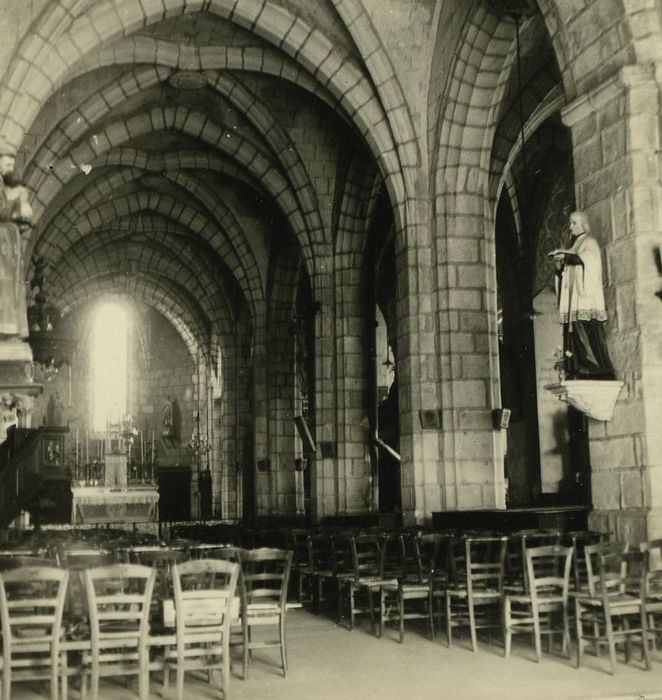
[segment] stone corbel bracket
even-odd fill
[[[601,421],[607,421],[611,420],[616,402],[623,386],[623,382],[608,380],[562,380],[557,383],[545,385],[545,389],[557,396],[560,400],[569,404],[589,417]]]

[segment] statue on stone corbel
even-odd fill
[[[14,172],[15,153],[0,139],[0,332],[0,342],[4,351],[0,353],[0,360],[32,360],[31,353],[24,340],[28,335],[28,329],[23,260],[24,252],[24,234],[30,229],[32,220],[32,209],[28,201],[28,192]]]
[[[566,247],[553,250],[548,255],[553,258],[556,270],[556,286],[559,309],[559,320],[563,327],[563,348],[558,362],[559,374],[559,383],[545,387],[590,417],[600,420],[610,420],[623,382],[615,381],[614,369],[608,353],[604,328],[607,317],[604,299],[601,253],[598,242],[590,233],[590,223],[586,214],[581,211],[575,211],[570,216],[569,222],[570,240]]]

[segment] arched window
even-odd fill
[[[125,307],[117,303],[106,303],[97,309],[93,322],[92,333],[91,361],[92,381],[93,431],[105,431],[108,423],[117,423],[121,417],[127,414],[128,344],[128,315]]]

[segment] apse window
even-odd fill
[[[109,423],[116,423],[127,413],[128,343],[129,320],[126,308],[118,303],[107,303],[97,309],[94,317],[92,331],[92,383],[93,429],[97,431],[105,431]]]

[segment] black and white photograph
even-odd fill
[[[656,700],[662,700],[662,0],[0,0],[0,700]]]

